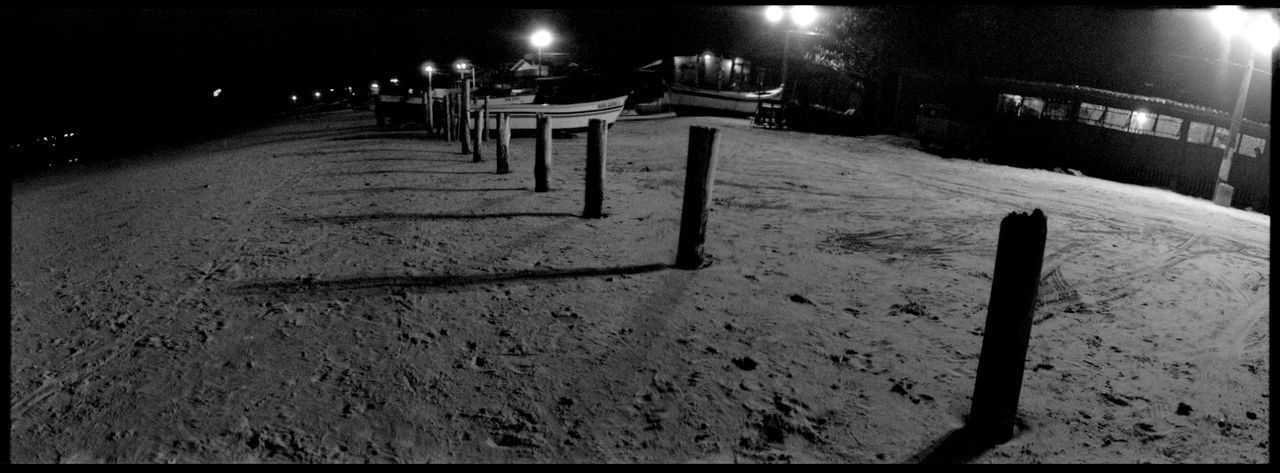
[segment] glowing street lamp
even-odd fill
[[[1233,188],[1227,184],[1233,156],[1240,138],[1240,131],[1244,108],[1248,93],[1256,58],[1259,53],[1270,55],[1280,38],[1280,28],[1270,14],[1264,13],[1252,15],[1236,6],[1219,6],[1210,11],[1210,19],[1228,42],[1234,36],[1242,34],[1252,47],[1248,54],[1248,59],[1231,119],[1228,138],[1219,171],[1213,199],[1214,203],[1224,206],[1230,206]]]
[[[536,31],[530,38],[530,43],[537,49],[537,59],[538,75],[542,76],[541,59],[542,49],[552,44],[553,38],[550,32],[544,29]]]
[[[786,93],[790,37],[799,28],[806,28],[815,22],[819,14],[815,7],[807,5],[800,5],[785,9],[780,6],[770,6],[765,9],[766,20],[773,24],[779,24],[785,17],[789,16],[794,27],[786,29],[784,35],[784,52],[781,72],[783,89],[779,98]]]
[[[292,103],[296,104],[298,99],[297,95],[295,94],[294,94],[290,96]]]
[[[316,99],[319,100],[321,97],[321,92],[317,91],[316,90],[313,94]]]
[[[378,94],[380,89],[380,84],[376,81],[374,81],[370,83],[370,87],[369,87],[372,94]]]
[[[432,86],[432,79],[433,75],[436,71],[435,67],[432,62],[428,62],[423,65],[423,70],[428,79],[428,87],[427,92],[429,96],[433,87]]]

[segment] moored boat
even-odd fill
[[[694,114],[701,113],[739,115],[745,116],[755,114],[760,101],[777,99],[781,95],[782,87],[769,90],[752,92],[730,91],[720,91],[690,87],[679,84],[672,84],[667,91],[667,104],[678,114]]]
[[[566,104],[515,103],[495,103],[491,98],[489,110],[490,115],[487,124],[489,130],[496,129],[497,113],[508,113],[511,130],[536,130],[536,116],[543,113],[552,119],[552,128],[559,131],[581,131],[587,128],[591,119],[604,119],[608,125],[614,123],[622,111],[625,104],[626,95],[600,100]]]

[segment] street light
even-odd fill
[[[779,98],[786,94],[790,37],[799,28],[806,28],[817,20],[818,12],[814,6],[802,5],[785,9],[780,6],[770,6],[765,9],[766,20],[774,24],[780,23],[786,16],[790,17],[792,23],[796,28],[786,28],[784,35],[784,52],[781,72],[783,89]]]
[[[542,49],[552,44],[553,38],[550,32],[544,29],[536,31],[530,38],[530,42],[537,49],[537,59],[538,75],[542,76],[541,59]]]
[[[1233,189],[1228,183],[1232,159],[1240,138],[1240,131],[1244,108],[1249,89],[1256,58],[1259,53],[1270,54],[1280,37],[1280,28],[1270,14],[1264,13],[1251,15],[1236,6],[1217,6],[1210,13],[1210,19],[1227,40],[1242,33],[1253,48],[1248,53],[1248,59],[1231,119],[1228,138],[1219,171],[1213,199],[1214,203],[1230,207]]]
[[[434,72],[435,74],[436,69],[432,63],[428,62],[423,65],[423,69],[428,79],[428,87],[427,92],[429,96],[433,87],[432,86],[432,79]]]

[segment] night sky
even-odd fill
[[[763,19],[762,6],[642,7],[628,3],[624,9],[511,10],[483,9],[449,10],[241,10],[219,9],[179,10],[4,10],[6,122],[8,130],[23,130],[51,123],[112,124],[153,123],[158,116],[180,117],[200,107],[216,87],[244,102],[282,104],[290,92],[367,85],[369,80],[413,73],[427,59],[446,66],[459,56],[490,69],[530,54],[527,37],[539,25],[553,30],[558,40],[546,51],[569,53],[577,62],[603,69],[631,69],[670,54],[692,55],[706,50],[776,62],[781,56],[781,35]],[[993,76],[1071,83],[1181,100],[1230,111],[1239,82],[1239,74],[1196,57],[1244,63],[1242,40],[1229,51],[1201,10],[1137,8],[1003,6],[974,8],[937,6],[910,26],[904,64],[929,68],[979,70]],[[1255,73],[1247,118],[1269,122],[1271,75]],[[1271,71],[1273,61],[1262,56],[1257,68]]]

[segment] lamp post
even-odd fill
[[[1229,43],[1232,36],[1243,34],[1251,44],[1252,48],[1248,53],[1248,59],[1231,118],[1228,137],[1218,175],[1213,198],[1215,204],[1230,207],[1233,189],[1228,183],[1232,159],[1240,140],[1240,132],[1244,109],[1250,85],[1257,53],[1270,53],[1280,38],[1280,28],[1269,14],[1259,14],[1250,19],[1248,14],[1236,6],[1218,6],[1211,11],[1211,20]]]
[[[428,86],[424,95],[424,102],[428,133],[435,133],[433,102],[432,94],[433,86],[432,81],[433,75],[436,70],[432,62],[428,62],[423,65],[423,69],[428,79]]]
[[[770,6],[765,9],[765,16],[767,21],[776,24],[782,21],[785,17],[789,16],[793,25],[797,28],[804,28],[812,24],[817,18],[818,13],[815,7],[806,5],[800,5],[785,9],[780,6]],[[787,82],[790,42],[791,35],[795,32],[796,28],[787,28],[784,33],[784,42],[783,61],[781,70],[783,90],[780,94],[780,98],[787,93]]]
[[[550,32],[544,29],[534,32],[530,39],[531,45],[534,46],[537,52],[537,59],[538,77],[542,76],[541,59],[542,49],[552,44],[553,38]]]

